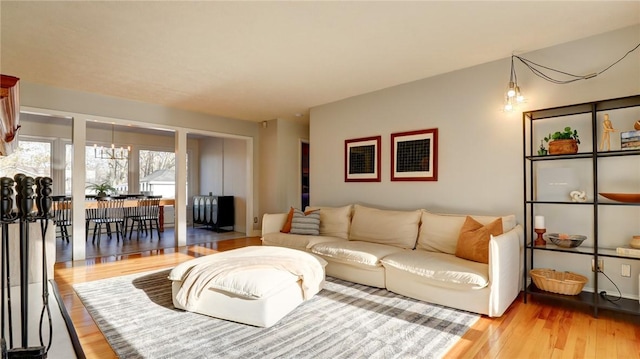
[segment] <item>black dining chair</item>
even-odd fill
[[[124,199],[118,199],[111,198],[97,201],[97,206],[96,211],[90,214],[95,218],[90,219],[94,224],[94,229],[92,243],[95,243],[96,235],[98,239],[97,245],[99,246],[102,233],[102,226],[104,225],[109,239],[112,239],[112,233],[111,224],[115,224],[115,232],[118,243],[122,234],[123,241],[124,241],[126,230],[124,226]]]
[[[138,241],[140,236],[140,232],[144,232],[146,236],[150,232],[152,240],[153,238],[153,230],[154,224],[159,238],[160,236],[159,220],[160,212],[159,208],[160,202],[160,198],[144,198],[142,199],[138,199],[137,205],[128,219],[132,221],[129,232],[129,239],[131,239],[134,226],[136,226]]]
[[[69,197],[59,196],[55,196],[57,197],[52,197],[53,201],[52,206],[53,211],[52,220],[56,227],[56,238],[60,238],[68,243],[69,243],[70,236],[68,228],[72,225],[72,199]]]

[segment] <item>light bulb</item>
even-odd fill
[[[515,96],[516,94],[516,87],[514,83],[515,82],[509,82],[508,90],[507,92],[507,96],[510,98]]]
[[[516,85],[515,87],[516,99],[517,102],[520,103],[524,102],[524,96],[521,94],[519,86]]]

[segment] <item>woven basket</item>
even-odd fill
[[[529,273],[534,283],[539,289],[550,292],[566,295],[576,295],[581,292],[587,281],[587,277],[571,272],[561,272],[550,269],[532,269]]]

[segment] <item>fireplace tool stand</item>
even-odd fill
[[[49,297],[45,238],[48,230],[52,199],[50,198],[52,182],[50,177],[39,177],[35,179],[18,173],[13,179],[6,177],[0,178],[0,225],[2,229],[1,245],[2,253],[0,260],[0,294],[2,298],[0,305],[0,326],[2,359],[39,358],[46,358],[52,343],[53,329],[48,299]],[[30,223],[39,222],[42,242],[42,300],[43,304],[39,324],[39,346],[29,346],[29,263]],[[18,258],[20,263],[20,336],[21,342],[19,347],[14,347],[12,310],[10,261]],[[19,229],[19,253],[10,253],[10,242],[9,230],[11,224],[16,224]],[[44,323],[46,315],[48,322],[48,343],[45,347]],[[15,183],[15,208],[14,205],[14,192],[12,187]]]

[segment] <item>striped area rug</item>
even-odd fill
[[[163,270],[76,284],[74,288],[98,326],[120,358],[351,358],[435,358],[443,356],[477,320],[479,315],[430,304],[404,297],[385,290],[352,283],[328,277],[325,288],[312,299],[302,304],[271,328],[259,328],[174,309],[171,298],[171,284],[167,277],[169,270]]]

